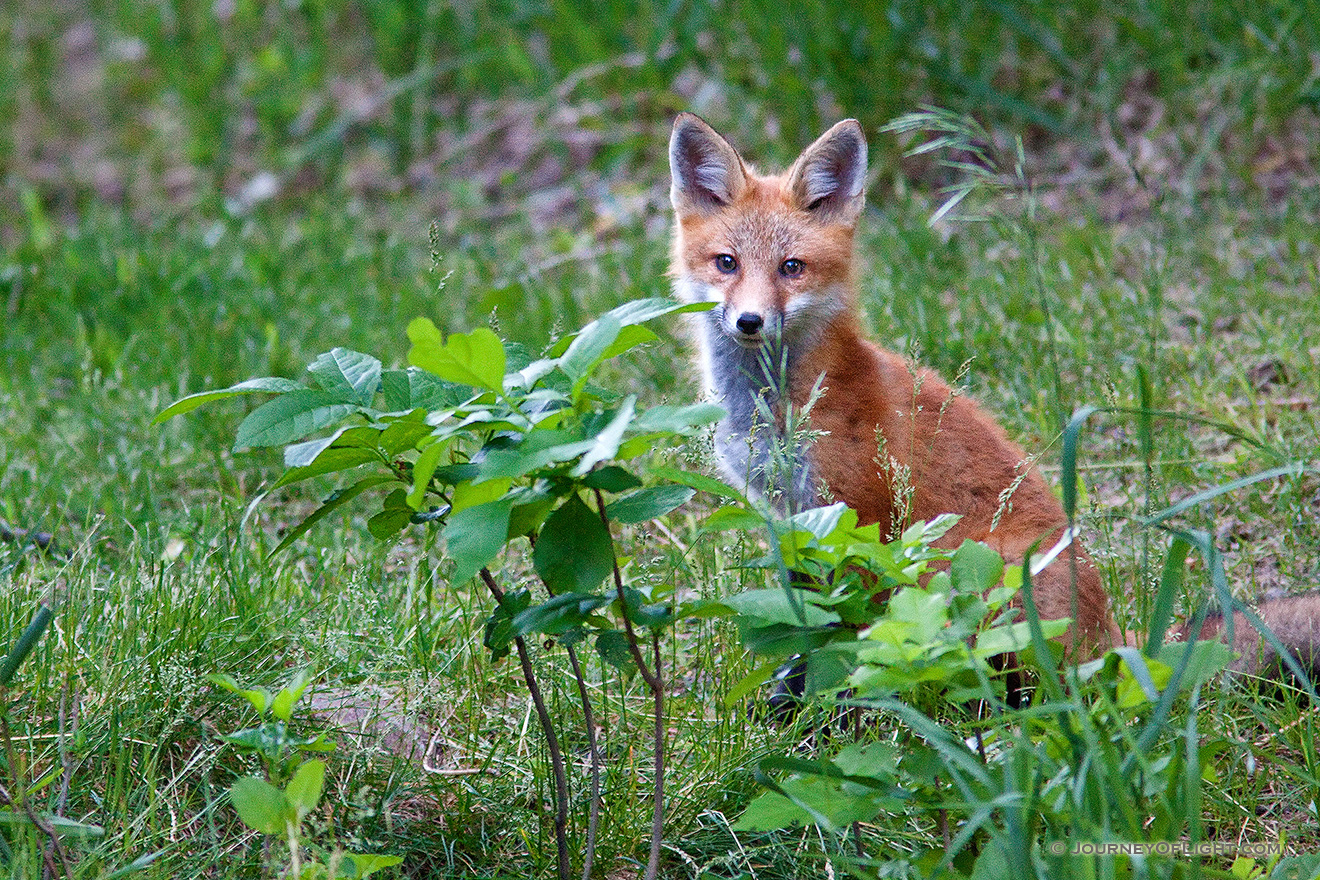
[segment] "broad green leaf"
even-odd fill
[[[597,513],[591,510],[575,493],[549,516],[542,526],[533,553],[533,562],[538,573],[552,593],[589,592],[596,589],[613,568],[614,560],[612,539]]]
[[[345,426],[327,436],[290,445],[284,449],[284,466],[289,469],[305,467],[313,463],[320,454],[331,447],[344,431],[349,429]]]
[[[340,865],[345,869],[345,876],[350,880],[361,880],[382,869],[403,863],[403,857],[394,855],[349,853]]]
[[[382,432],[381,428],[371,425],[360,425],[350,426],[338,432],[338,438],[334,444],[335,448],[359,448],[374,449],[378,448],[380,436]]]
[[[319,760],[307,760],[302,763],[286,786],[284,793],[296,816],[296,820],[300,821],[315,808],[322,794],[326,764]]]
[[[412,473],[413,481],[410,491],[406,494],[406,503],[414,510],[420,510],[425,501],[434,474],[441,458],[449,447],[446,442],[434,442],[423,450],[414,464]]]
[[[891,621],[909,624],[912,628],[907,637],[919,645],[929,644],[948,622],[949,614],[946,595],[936,590],[928,590],[918,587],[910,586],[897,591],[890,599],[886,614]],[[869,633],[863,637],[871,637]]]
[[[388,540],[409,525],[416,510],[407,504],[405,488],[398,488],[385,499],[382,510],[369,518],[367,524],[369,533],[379,540]]]
[[[565,431],[543,429],[530,432],[523,441],[515,445],[490,451],[480,465],[481,480],[497,478],[516,478],[550,465],[572,460],[594,448],[596,442],[592,439],[575,439],[575,435]]]
[[[284,394],[265,403],[248,415],[238,428],[234,449],[275,446],[293,443],[342,420],[359,409],[357,405],[344,403],[336,396],[323,391],[299,390]]]
[[[1011,625],[994,627],[982,633],[977,637],[972,655],[985,660],[1010,652],[1023,650],[1031,644],[1031,631],[1029,621],[1020,621]],[[1046,639],[1055,638],[1066,632],[1070,621],[1066,618],[1050,620],[1040,620],[1042,631]]]
[[[427,423],[436,427],[435,436],[445,439],[458,435],[469,436],[483,432],[489,435],[505,431],[521,433],[527,431],[531,426],[530,422],[520,413],[515,414],[506,407],[501,406],[497,408],[473,402],[472,408],[462,412],[457,420],[452,419],[456,412],[433,413],[427,416]],[[490,398],[491,394],[487,392],[483,397]]]
[[[832,505],[804,510],[792,516],[790,521],[795,527],[805,530],[818,540],[824,540],[843,522],[843,518],[848,514],[852,513],[852,524],[856,524],[856,513],[852,511],[842,501]]]
[[[490,617],[486,620],[484,629],[483,646],[491,651],[492,659],[497,661],[508,655],[516,637],[513,627],[513,620],[515,616],[530,605],[531,593],[526,589],[508,589],[498,602]]]
[[[600,633],[596,639],[596,650],[602,661],[629,676],[633,675],[638,671],[627,643],[627,637],[625,633],[617,630],[607,630]]]
[[[746,502],[746,497],[739,491],[717,479],[701,474],[662,466],[649,469],[651,475],[659,479],[663,479],[682,484],[703,492],[734,501]]]
[[[829,831],[845,830],[852,822],[873,820],[880,813],[900,806],[901,802],[891,792],[891,787],[865,778],[846,777],[841,774],[824,772],[825,767],[822,761],[822,772],[794,774],[775,785],[773,790],[754,800],[733,827],[739,830],[771,830],[793,824],[811,825],[816,824]],[[756,778],[764,784],[771,780],[759,771]],[[773,765],[772,760],[766,760],[762,765]]]
[[[559,499],[547,485],[539,483],[537,486],[524,488],[512,494],[514,502],[510,517],[508,536],[510,540],[533,533],[538,529]]]
[[[635,395],[629,395],[613,418],[592,440],[592,446],[583,456],[576,468],[572,472],[574,476],[584,476],[598,463],[613,458],[617,453],[624,434],[632,420],[635,410]]]
[[[412,394],[407,372],[400,370],[382,371],[381,380],[381,387],[386,410],[392,412],[400,412],[414,408],[412,401]]]
[[[725,415],[725,410],[718,405],[707,403],[701,403],[683,406],[660,405],[651,407],[639,415],[633,423],[631,430],[638,433],[659,433],[684,434],[694,428],[701,427],[716,422]]]
[[[575,393],[581,382],[601,360],[606,350],[618,337],[621,327],[619,320],[607,314],[586,326],[573,340],[559,360],[558,366],[574,383]]]
[[[707,311],[714,307],[714,303],[679,303],[669,298],[651,298],[629,301],[611,310],[597,319],[609,318],[617,321],[621,328],[643,323],[668,314]],[[549,351],[549,356],[556,357],[562,355],[579,334],[571,334],[560,339]],[[585,333],[592,326],[589,325],[580,332]]]
[[[641,490],[623,497],[606,506],[607,515],[613,520],[622,523],[640,523],[666,514],[685,503],[695,494],[694,490],[686,486],[664,485]]]
[[[469,398],[470,392],[465,388],[443,380],[431,373],[415,367],[404,370],[384,371],[381,376],[381,385],[387,410],[395,412],[418,409],[429,411],[439,410],[460,405]]]
[[[625,601],[625,613],[634,625],[650,628],[659,628],[669,625],[675,619],[674,610],[669,603],[652,601],[640,590],[630,587],[624,589]]]
[[[174,417],[191,411],[210,402],[246,394],[265,392],[270,393],[286,393],[301,390],[307,390],[305,386],[288,379],[277,377],[267,377],[250,379],[224,389],[199,392],[185,397],[170,405],[153,419],[152,426],[157,425]]]
[[[307,368],[323,391],[339,396],[344,401],[370,407],[380,383],[382,371],[380,361],[372,356],[338,347],[322,354]]]
[[[1269,880],[1295,880],[1306,877],[1314,878],[1320,875],[1320,853],[1297,856],[1291,856],[1280,861],[1269,876]]]
[[[532,389],[538,381],[551,373],[559,364],[559,358],[546,358],[533,361],[526,366],[516,372],[511,374],[514,378],[512,387],[528,390]]]
[[[622,327],[618,336],[602,355],[600,362],[607,361],[624,353],[642,344],[658,340],[658,335],[643,326],[633,325]]]
[[[236,781],[230,789],[231,801],[243,822],[255,830],[263,833],[284,836],[286,829],[286,823],[294,818],[294,813],[284,793],[265,780],[257,777],[243,777]]]
[[[717,509],[708,516],[701,527],[701,532],[709,532],[733,529],[748,531],[760,530],[765,524],[765,520],[758,514],[751,510],[739,506],[729,505]]]
[[[1186,651],[1191,655],[1179,685],[1180,690],[1189,691],[1194,687],[1211,679],[1228,668],[1235,658],[1235,651],[1223,642],[1218,640],[1202,640],[1190,644],[1184,643],[1173,643],[1164,645],[1160,651],[1159,660],[1175,670],[1184,661],[1181,652]]]
[[[292,707],[301,697],[312,677],[310,670],[302,669],[297,671],[290,681],[271,701],[271,712],[272,716],[287,723],[291,720]]]
[[[573,411],[570,396],[556,389],[548,388],[539,388],[524,396],[519,404],[519,409],[527,418],[531,424],[544,429],[555,429],[565,422]]]
[[[796,627],[815,627],[838,623],[840,619],[838,615],[811,602],[818,594],[792,587],[792,599],[782,587],[747,591],[724,598],[722,603],[732,608],[740,615],[771,623],[781,623]]]
[[[383,430],[370,426],[345,426],[324,437],[306,441],[285,447],[284,461],[286,468],[296,468],[308,466],[326,449],[333,448],[376,450],[379,446]]]
[[[971,874],[971,880],[1020,880],[1021,876],[1013,859],[1007,851],[1008,843],[1001,837],[992,836],[975,855],[975,861]]]
[[[589,325],[574,340],[558,363],[561,369],[572,380],[571,397],[577,398],[597,366],[641,344],[658,339],[652,331],[640,326],[619,327],[614,319],[607,315]]]
[[[606,313],[617,318],[622,326],[627,326],[643,323],[666,315],[708,311],[714,307],[714,303],[682,303],[666,297],[656,297],[625,302]]]
[[[442,379],[499,392],[503,391],[506,357],[503,345],[497,336],[488,328],[478,328],[467,334],[454,333],[445,342],[435,324],[426,318],[416,318],[408,325],[407,332],[413,344],[408,356],[410,363],[429,371]]]
[[[387,455],[393,456],[417,448],[419,443],[432,433],[432,428],[420,418],[405,417],[391,423],[378,437],[378,446]]]
[[[615,465],[595,469],[581,481],[586,487],[612,493],[618,493],[642,486],[642,481],[625,468]]]
[[[451,583],[458,584],[466,582],[498,555],[507,541],[510,513],[513,503],[511,497],[497,500],[462,509],[450,515],[443,532],[446,543],[446,552],[456,564]]]
[[[852,743],[844,747],[830,762],[845,774],[849,776],[869,777],[888,782],[892,782],[898,772],[900,760],[904,753],[899,746],[891,742],[873,742],[869,743]]]
[[[776,792],[768,791],[762,793],[750,802],[734,827],[741,830],[764,831],[787,829],[795,825],[810,826],[814,821],[813,815],[795,804],[792,800]]]
[[[535,633],[558,635],[584,623],[594,611],[609,604],[612,600],[610,596],[574,592],[554,596],[546,602],[527,608],[516,615],[513,620],[513,630],[516,635],[525,636]]]
[[[327,515],[369,489],[395,480],[393,476],[385,475],[378,475],[365,478],[349,487],[338,490],[331,494],[322,505],[287,534],[270,555],[274,556],[294,542]]]
[[[251,728],[221,736],[222,740],[236,745],[245,750],[254,751],[268,758],[272,758],[289,749],[316,751],[329,751],[335,748],[334,744],[327,741],[325,733],[310,737],[299,737],[290,734],[284,722],[272,721],[255,728]]]
[[[206,676],[207,680],[224,688],[229,691],[245,698],[259,714],[265,714],[270,705],[271,695],[263,689],[246,689],[239,685],[233,677],[226,673],[211,673]]]
[[[904,545],[928,544],[936,540],[956,525],[961,517],[954,514],[942,514],[927,522],[920,521],[913,524],[906,529],[899,538]]]
[[[680,602],[676,610],[676,616],[682,619],[701,620],[731,617],[735,613],[733,609],[725,605],[719,600],[703,598],[695,598]]]
[[[995,551],[986,545],[969,540],[965,540],[955,553],[950,563],[950,573],[954,589],[962,593],[984,593],[999,583],[1004,571],[1004,563],[1002,557]]]
[[[329,734],[326,732],[322,732],[313,737],[302,738],[294,743],[295,747],[301,751],[324,753],[334,751],[337,747],[336,743],[328,739]]]
[[[1112,652],[1120,657],[1119,674],[1115,696],[1117,705],[1123,709],[1133,709],[1147,702],[1156,702],[1172,677],[1173,669],[1161,661],[1146,657],[1134,648],[1118,647]]]
[[[456,514],[468,508],[488,503],[501,498],[513,483],[509,478],[502,478],[478,483],[474,482],[464,482],[457,484],[451,497],[452,512]]]
[[[338,448],[330,447],[318,453],[314,461],[305,466],[292,468],[287,471],[277,480],[271,489],[278,489],[290,484],[321,475],[348,470],[366,463],[380,460],[378,453],[370,449],[358,448]]]
[[[433,475],[434,479],[445,485],[457,486],[475,479],[480,475],[479,466],[468,461],[437,467]]]

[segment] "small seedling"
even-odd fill
[[[302,822],[319,804],[324,788],[326,762],[306,756],[310,753],[328,753],[336,747],[323,733],[302,738],[289,732],[293,709],[311,680],[310,672],[301,670],[275,695],[262,688],[243,688],[228,674],[211,674],[208,680],[246,699],[264,720],[262,724],[221,737],[241,750],[256,754],[264,766],[265,776],[240,777],[230,788],[230,799],[243,823],[256,831],[285,841],[289,849],[289,867],[281,876],[298,879],[364,878],[375,872],[402,862],[401,856],[347,853],[337,849],[324,854],[321,847],[305,844]],[[304,848],[323,858],[304,862]]]

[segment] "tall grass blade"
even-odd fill
[[[19,668],[39,640],[53,616],[53,611],[48,604],[43,603],[29,624],[23,631],[0,667],[0,687],[8,686]]]

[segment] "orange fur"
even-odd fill
[[[811,427],[818,435],[806,453],[811,480],[857,511],[862,523],[878,523],[887,531],[948,512],[963,517],[940,542],[953,548],[967,538],[985,542],[1015,562],[1037,541],[1047,550],[1060,536],[1066,520],[1061,506],[1034,467],[1022,475],[1025,455],[991,418],[929,370],[915,370],[899,355],[876,346],[862,336],[853,253],[865,166],[865,142],[855,121],[842,122],[811,146],[785,174],[758,176],[720,136],[693,115],[679,116],[671,146],[676,216],[672,273],[682,297],[717,301],[717,308],[697,319],[704,368],[712,391],[733,412],[742,398],[763,394],[764,373],[743,380],[723,361],[764,344],[779,331],[789,352],[787,397],[796,407],[805,407],[818,380],[824,390],[809,411]],[[1090,653],[1112,641],[1107,595],[1086,551],[1075,545],[1075,575],[1067,550],[1035,578],[1035,598],[1043,619],[1073,618],[1070,638]],[[759,466],[756,451],[745,457],[738,449],[747,424],[733,415],[716,433],[724,459],[738,459],[746,478]],[[807,480],[789,499],[807,507],[823,498]],[[1016,483],[1009,506],[992,529],[1002,493]],[[786,260],[801,261],[801,272],[785,274]],[[742,332],[759,321],[758,332]]]
[[[1011,562],[1020,562],[1031,546],[1052,547],[1064,532],[1065,512],[1042,478],[992,418],[933,374],[872,343],[862,333],[853,255],[855,230],[864,204],[866,143],[856,120],[841,121],[818,139],[781,175],[760,175],[742,161],[732,146],[698,117],[684,113],[676,119],[670,143],[671,197],[676,215],[671,274],[680,298],[714,301],[715,308],[694,318],[702,366],[710,391],[728,410],[716,431],[716,453],[726,474],[789,509],[812,507],[831,497],[856,509],[863,524],[876,523],[892,533],[908,522],[956,512],[962,518],[940,543],[953,548],[967,538],[985,542]],[[1086,552],[1076,541],[1034,578],[1034,594],[1042,619],[1072,619],[1065,642],[1084,655],[1136,639],[1114,628],[1101,578]],[[1320,592],[1264,602],[1258,613],[1313,676],[1320,673]],[[1239,612],[1233,642],[1239,671],[1272,673],[1280,660]],[[796,407],[806,407],[817,387],[823,389],[809,411],[814,443],[779,437],[763,416],[767,410],[782,421],[784,397]],[[793,448],[795,465],[789,476],[773,473],[775,443]],[[1211,617],[1197,637],[1217,638],[1227,631],[1222,617]],[[787,376],[766,361],[765,352],[786,353]],[[1008,507],[1001,511],[1001,496],[1012,486]],[[1185,626],[1174,637],[1190,637]]]

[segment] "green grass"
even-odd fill
[[[547,759],[514,664],[490,665],[481,646],[486,599],[445,579],[445,562],[422,530],[386,547],[368,537],[361,509],[332,517],[279,558],[264,555],[332,487],[323,483],[251,503],[279,472],[278,456],[229,451],[242,403],[150,428],[152,416],[180,395],[258,375],[298,376],[316,354],[339,344],[403,363],[407,320],[425,314],[449,331],[495,323],[503,337],[534,347],[625,299],[664,293],[667,262],[664,145],[673,111],[693,105],[766,165],[789,158],[837,115],[856,115],[868,126],[876,181],[862,239],[863,295],[876,337],[951,376],[970,358],[970,391],[1057,474],[1059,416],[1083,404],[1136,405],[1138,366],[1151,376],[1154,406],[1226,423],[1255,445],[1203,424],[1160,422],[1148,482],[1135,417],[1097,417],[1083,439],[1084,504],[1093,548],[1123,618],[1140,624],[1165,543],[1133,522],[1144,511],[1291,459],[1316,465],[1320,256],[1314,233],[1320,200],[1303,159],[1280,192],[1259,166],[1315,130],[1317,12],[1303,4],[1205,5],[1196,16],[1173,4],[939,4],[838,12],[814,3],[789,24],[771,4],[704,5],[494,4],[421,16],[406,2],[223,5],[121,2],[78,12],[30,2],[0,11],[0,520],[55,533],[60,555],[49,558],[0,542],[0,643],[10,644],[44,597],[58,600],[56,619],[3,698],[11,750],[0,758],[0,782],[45,810],[106,829],[102,840],[70,844],[77,877],[99,877],[158,853],[135,877],[258,877],[262,845],[240,826],[223,792],[248,766],[217,738],[253,720],[202,677],[218,670],[267,687],[310,665],[323,691],[380,689],[438,737],[432,765],[480,773],[439,776],[341,733],[318,839],[406,856],[404,877],[549,875],[553,863]],[[814,877],[846,844],[807,833],[745,836],[729,826],[757,790],[750,771],[758,758],[791,750],[795,734],[754,724],[719,699],[747,668],[735,631],[693,623],[670,645],[672,769],[666,863],[673,876]],[[877,127],[923,101],[978,111],[1003,140],[1024,134],[1032,171],[1054,187],[1068,169],[1089,172],[1039,224],[1040,261],[1013,224],[927,223],[946,171],[897,159],[904,146]],[[1320,770],[1298,703],[1228,690],[1207,709],[1238,750],[1224,753],[1204,813],[1223,839],[1259,839],[1312,822]],[[1238,594],[1314,588],[1320,578],[1320,486],[1313,471],[1224,495],[1183,520],[1216,535]],[[645,687],[604,685],[608,798],[599,862],[611,877],[645,855],[650,815]],[[756,550],[696,538],[693,515],[667,523],[685,553],[653,529],[629,528],[625,543],[651,575],[715,596],[753,577],[736,567]],[[653,402],[696,396],[681,330],[676,326],[608,375],[611,385]],[[1139,184],[1098,145],[1104,122],[1133,157],[1144,144],[1170,160],[1167,180],[1146,165]],[[576,695],[554,649],[537,652],[557,717],[576,719]],[[39,876],[43,836],[9,829],[11,877]],[[231,200],[256,173],[276,173],[280,195],[244,211]],[[1041,290],[1051,315],[1065,400],[1054,399]],[[1102,198],[1116,191],[1138,206],[1115,223]],[[1144,129],[1125,114],[1154,101],[1163,120]],[[930,829],[874,828],[868,834],[928,840]],[[513,559],[501,577],[526,577],[527,561]],[[1319,843],[1290,830],[1298,852]]]

